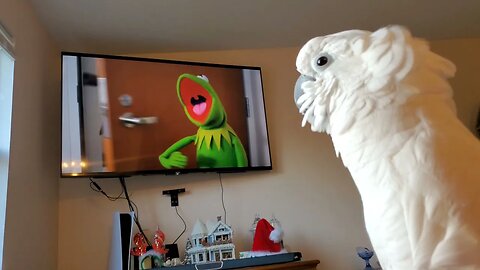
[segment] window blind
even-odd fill
[[[11,35],[1,22],[0,23],[0,46],[8,53],[13,57],[14,56],[14,52],[15,42],[12,35]]]

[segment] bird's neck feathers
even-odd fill
[[[360,110],[354,113],[347,114],[333,113],[330,118],[331,129],[330,133],[337,155],[341,156],[345,166],[352,172],[364,167],[369,163],[389,160],[407,144],[417,139],[419,134],[430,137],[440,125],[447,126],[458,121],[452,108],[452,101],[440,95],[424,95],[413,95],[400,99],[394,99],[388,104],[380,105],[371,100],[365,101]]]

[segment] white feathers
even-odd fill
[[[371,43],[370,47],[361,56],[371,76],[367,86],[371,91],[375,91],[384,87],[393,80],[398,81],[402,80],[411,69],[413,65],[413,57],[410,46],[406,46],[411,39],[410,34],[405,29],[398,27],[390,27],[381,29],[372,34],[370,39]]]
[[[304,126],[308,120],[311,124],[312,131],[324,132],[328,130],[329,126],[327,122],[327,115],[329,112],[329,102],[331,89],[336,88],[336,81],[334,78],[330,78],[326,75],[327,78],[323,80],[309,81],[304,82],[301,86],[305,93],[296,101],[300,106],[300,112],[305,115],[302,122],[302,126]]]
[[[431,52],[427,43],[423,40],[412,37],[404,27],[390,26],[371,33],[366,31],[352,30],[310,40],[300,51],[296,61],[298,71],[304,76],[302,82],[297,84],[295,97],[300,113],[304,114],[302,125],[310,123],[312,131],[325,132],[331,134],[337,156],[341,153],[342,161],[349,170],[362,197],[366,226],[374,248],[384,269],[415,269],[419,270],[436,269],[480,269],[480,174],[480,142],[456,119],[451,87],[446,80],[454,75],[455,67],[451,62]],[[319,61],[321,56],[328,56],[328,66],[324,60]]]

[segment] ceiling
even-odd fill
[[[419,1],[403,0],[29,0],[43,23],[62,50],[114,53],[132,53],[265,48],[292,47],[301,45],[312,37],[350,29],[374,30],[380,27],[391,24],[401,24],[410,28],[414,35],[430,39],[440,39],[480,37],[480,0],[425,0]]]

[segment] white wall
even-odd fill
[[[34,14],[28,2],[24,0],[0,0],[0,19],[16,39],[15,64],[10,162],[6,216],[3,269],[56,269],[57,257],[58,199],[58,184],[59,144],[60,78],[59,53]]]
[[[457,65],[457,71],[455,76],[451,81],[454,91],[454,96],[457,106],[457,115],[470,130],[475,133],[475,127],[480,107],[480,38],[475,39],[469,39],[447,40],[433,42],[431,46],[434,51],[452,61]]]

